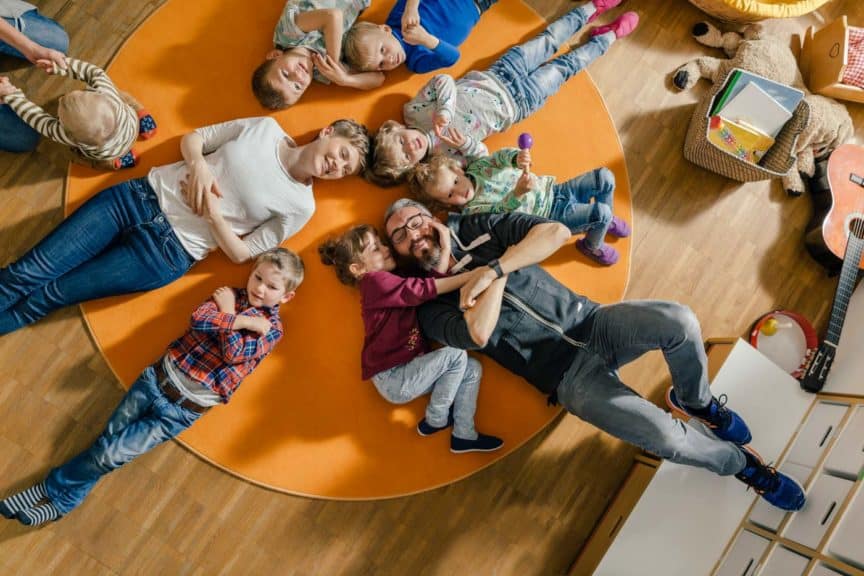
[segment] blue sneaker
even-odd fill
[[[462,439],[455,436],[451,436],[451,452],[456,453],[479,452],[489,452],[497,450],[503,446],[503,441],[499,438],[490,435],[478,434],[478,438],[475,440]]]
[[[806,499],[803,488],[799,482],[793,478],[777,471],[772,467],[764,464],[760,456],[749,448],[744,447],[740,448],[746,459],[745,468],[734,476],[754,489],[760,496],[774,506],[784,510],[794,511],[799,510],[804,506]]]
[[[718,398],[712,398],[711,403],[705,408],[698,410],[686,408],[680,404],[671,386],[666,395],[666,402],[671,411],[680,417],[687,418],[696,418],[709,427],[714,435],[720,439],[742,445],[748,444],[752,438],[748,426],[738,414],[725,406],[727,399],[725,393]]]

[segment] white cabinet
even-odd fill
[[[846,426],[841,430],[836,442],[829,455],[824,468],[833,474],[845,477],[854,481],[864,469],[864,406],[858,406]]]
[[[807,494],[807,501],[803,509],[793,514],[784,531],[784,537],[810,548],[816,549],[828,528],[835,518],[854,483],[848,480],[828,475],[823,473],[814,482]]]
[[[845,574],[837,571],[822,564],[818,564],[807,576],[848,576]]]
[[[770,541],[749,531],[745,530],[739,534],[722,563],[716,574],[718,576],[753,576],[760,563],[761,558],[770,543]]]

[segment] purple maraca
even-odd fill
[[[534,142],[532,137],[529,133],[525,132],[520,134],[518,138],[518,147],[523,150],[532,148]]]

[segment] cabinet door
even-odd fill
[[[839,404],[824,402],[818,402],[809,415],[787,456],[785,461],[809,467],[815,467],[835,434],[849,406],[845,404]]]
[[[853,485],[851,481],[822,473],[815,481],[807,494],[807,502],[802,510],[795,512],[784,530],[784,536],[793,541],[813,549],[817,548],[822,538],[833,521]]]
[[[860,489],[845,512],[834,532],[828,547],[829,554],[860,569],[864,569],[864,490]]]
[[[848,575],[837,571],[822,564],[818,564],[807,576],[848,576]]]
[[[752,576],[755,572],[760,563],[761,558],[769,544],[769,540],[747,530],[743,530],[739,534],[714,576]]]
[[[864,406],[858,406],[846,426],[840,432],[836,442],[826,461],[825,468],[831,473],[854,481],[864,469]]]
[[[787,548],[778,545],[772,550],[767,559],[763,568],[757,576],[803,576],[806,569],[809,563],[809,558],[801,555]]]

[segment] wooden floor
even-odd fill
[[[172,442],[105,479],[82,507],[61,522],[33,531],[12,522],[0,523],[0,574],[232,574],[563,575],[630,467],[633,450],[573,417],[566,417],[516,453],[465,481],[427,494],[383,502],[337,503],[285,496],[244,483],[208,465]],[[626,298],[665,298],[688,303],[700,317],[705,336],[743,335],[756,316],[779,306],[797,310],[825,326],[835,285],[803,251],[802,232],[810,213],[809,198],[788,199],[775,182],[739,185],[696,168],[682,158],[681,147],[692,106],[704,85],[693,93],[679,94],[668,89],[668,74],[680,64],[706,51],[689,38],[689,28],[704,16],[684,0],[631,0],[630,7],[643,15],[641,28],[590,67],[622,137],[634,195],[636,231],[632,274]],[[36,325],[0,339],[0,493],[25,486],[93,440],[122,393],[88,336],[77,307],[60,311]],[[63,174],[56,151],[44,145],[34,155],[0,155],[0,261],[5,263],[20,255],[60,221]],[[103,0],[45,0],[40,8],[68,28],[76,56],[105,65],[123,40],[161,1]],[[864,24],[864,1],[835,0],[816,13],[798,19],[769,23],[770,29],[787,36],[812,23],[821,25],[846,12],[854,23]],[[652,355],[622,370],[626,382],[656,400],[668,381],[661,358]],[[60,84],[29,70],[16,70],[12,76],[40,101],[59,94]],[[543,17],[552,18],[570,6],[568,0],[531,0]],[[849,104],[854,121],[864,127],[864,105]]]

